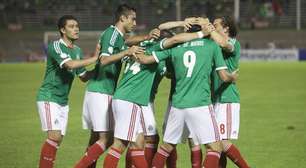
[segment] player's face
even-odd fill
[[[127,32],[131,32],[136,26],[136,14],[133,10],[129,15],[124,17],[125,18],[124,21],[125,25],[124,28],[125,26],[125,31]]]
[[[228,28],[227,28],[222,25],[222,19],[220,18],[218,18],[214,20],[213,24],[215,28],[219,31],[221,31],[225,34],[229,33],[228,32]]]
[[[67,19],[66,24],[62,31],[64,35],[67,38],[71,40],[77,40],[79,37],[79,26],[77,21],[75,20],[68,20]]]

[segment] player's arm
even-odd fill
[[[85,73],[79,76],[79,79],[83,82],[85,83],[86,82],[92,78],[94,77],[95,71],[94,69],[90,71],[85,71]]]
[[[144,53],[140,54],[135,54],[133,58],[137,61],[142,64],[146,64],[159,63],[161,61],[166,59],[171,56],[171,49],[167,49],[169,50],[157,51],[158,52],[153,51],[152,54],[153,55],[145,55]]]
[[[136,45],[143,41],[148,40],[154,39],[158,39],[160,36],[160,30],[157,28],[154,29],[149,32],[149,34],[145,35],[141,35],[131,36],[126,39],[125,42],[128,46]]]
[[[218,74],[220,78],[223,82],[235,82],[237,80],[238,76],[238,70],[234,71],[235,72],[230,73],[225,69],[216,70],[218,71]]]
[[[203,38],[204,37],[204,33],[201,31],[193,33],[181,33],[164,40],[162,46],[163,44],[163,48],[170,48],[177,44],[182,43],[195,39],[199,38]]]
[[[182,27],[186,29],[188,29],[192,26],[191,25],[196,23],[196,18],[194,17],[190,17],[188,18],[187,18],[183,21],[171,21],[160,24],[158,27],[160,30],[167,30],[175,28]]]
[[[128,56],[133,56],[135,54],[139,54],[144,53],[144,52],[143,48],[142,48],[138,46],[133,46],[129,48],[128,49],[121,52],[117,54],[114,54],[109,56],[105,56],[101,55],[100,60],[100,64],[103,66],[116,62],[122,59],[123,57]]]

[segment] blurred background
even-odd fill
[[[90,55],[93,50],[100,33],[113,22],[113,13],[117,6],[122,3],[127,3],[133,6],[137,9],[137,33],[144,33],[157,26],[162,22],[174,20],[181,20],[189,16],[207,16],[212,19],[219,16],[228,15],[233,16],[239,25],[240,33],[238,37],[242,45],[242,60],[284,60],[294,60],[305,59],[306,37],[306,0],[161,0],[131,0],[127,1],[113,0],[0,0],[0,62],[40,61],[45,59],[45,47],[48,41],[58,38],[56,23],[59,17],[65,14],[71,14],[75,16],[79,19],[81,30],[81,35],[78,43],[84,51],[86,56]]]

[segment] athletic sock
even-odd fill
[[[238,149],[237,149],[233,144],[229,146],[225,152],[228,157],[240,168],[249,168],[248,164],[246,162],[242,156],[241,155]]]
[[[117,168],[118,162],[122,153],[121,151],[113,147],[111,147],[110,150],[109,150],[107,155],[104,160],[103,168]]]
[[[202,160],[202,154],[201,147],[198,145],[194,146],[191,150],[191,158],[192,168],[201,168]]]
[[[149,166],[153,165],[152,164],[152,161],[154,156],[157,151],[157,145],[152,143],[146,143],[145,146],[145,157],[147,161]]]
[[[170,153],[162,147],[159,147],[159,148],[154,156],[152,163],[152,168],[164,168],[166,161],[167,158],[169,157]]]
[[[47,139],[43,145],[41,149],[41,153],[40,157],[39,168],[53,168],[54,162],[55,162],[56,154],[58,147],[58,142],[48,139]]]
[[[89,147],[87,151],[83,157],[75,166],[75,168],[86,168],[96,161],[99,157],[101,155],[102,155],[105,149],[105,148],[104,144],[101,144],[97,142],[96,143]]]
[[[131,149],[131,150],[130,154],[131,152],[132,163],[135,167],[140,168],[149,168],[148,164],[145,158],[145,155],[144,150],[140,149]]]
[[[167,167],[168,168],[176,168],[177,156],[177,151],[175,147],[171,152],[169,156],[166,161]]]
[[[204,162],[204,167],[207,168],[218,168],[219,165],[220,153],[214,151],[210,151],[208,152],[207,152]]]

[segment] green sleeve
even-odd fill
[[[215,50],[214,48],[213,63],[215,66],[215,70],[227,69],[227,67],[224,60],[221,49],[216,43],[214,46]]]
[[[114,51],[115,45],[116,40],[119,35],[117,32],[109,30],[105,30],[107,31],[102,34],[101,35],[99,42],[101,46],[100,53],[100,55],[107,56],[108,56],[112,55]]]
[[[48,56],[51,57],[59,64],[60,68],[62,68],[63,64],[64,66],[64,63],[72,59],[67,54],[62,52],[61,46],[59,41],[55,41],[55,42],[49,44],[48,49]]]
[[[171,49],[167,49],[167,50],[160,51],[154,52],[156,51],[152,52],[152,54],[158,64],[160,61],[161,61],[166,59],[171,56]]]

